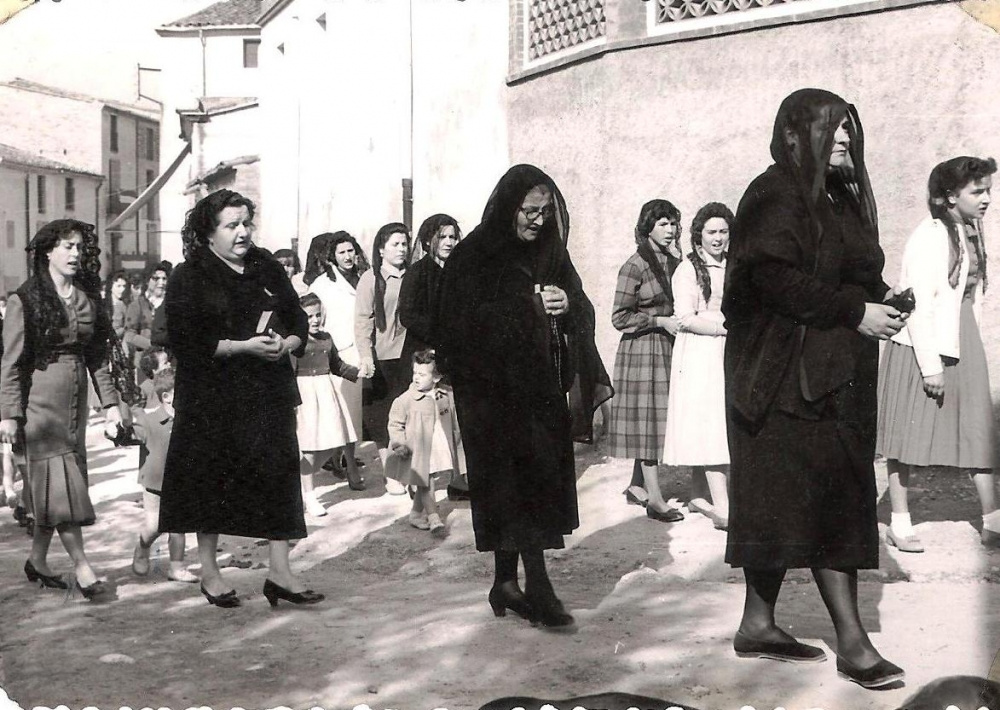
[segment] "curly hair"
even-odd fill
[[[735,218],[730,209],[724,204],[717,202],[710,202],[699,209],[692,221],[691,234],[692,251],[688,257],[694,268],[698,284],[706,301],[710,300],[711,292],[711,282],[707,267],[697,247],[702,247],[702,233],[706,223],[712,218],[723,218],[731,228]]]
[[[203,197],[187,214],[181,233],[183,244],[183,256],[189,260],[199,259],[208,246],[210,238],[219,225],[217,216],[227,207],[247,207],[251,221],[255,215],[256,207],[253,201],[236,192],[227,189],[223,189]]]
[[[45,224],[34,236],[26,249],[30,256],[32,267],[32,277],[17,291],[23,296],[26,313],[26,329],[30,328],[33,334],[32,346],[36,366],[47,363],[54,347],[60,336],[59,331],[68,325],[68,318],[49,271],[49,255],[59,242],[76,234],[81,235],[80,266],[72,282],[97,303],[98,330],[94,335],[103,334],[104,338],[110,329],[110,317],[103,305],[100,276],[100,249],[94,225],[72,219],[60,219]]]
[[[108,309],[112,309],[112,292],[114,284],[119,281],[124,281],[125,285],[125,289],[122,296],[122,301],[127,304],[130,300],[129,285],[129,281],[128,276],[124,270],[119,270],[110,275],[104,282],[104,299]]]
[[[928,205],[931,216],[945,223],[949,237],[949,284],[953,289],[957,288],[961,267],[962,248],[957,227],[950,215],[948,197],[962,189],[970,183],[992,175],[997,171],[996,161],[992,158],[985,159],[967,156],[960,156],[938,164],[933,168],[928,181]],[[986,289],[986,255],[982,235],[977,231],[973,238],[980,266],[980,276]]]
[[[351,282],[353,286],[357,286],[357,281],[363,273],[372,268],[360,245],[354,237],[345,231],[338,231],[333,234],[329,244],[329,260],[332,266],[332,273],[329,274],[330,278],[335,280],[338,273],[344,273],[336,263],[335,255],[337,248],[340,244],[347,243],[351,244],[355,251],[355,264],[352,274],[345,274]]]
[[[152,379],[159,364],[159,354],[166,354],[169,361],[169,353],[163,348],[158,346],[154,346],[142,352],[139,362],[139,370],[145,375],[147,379]]]

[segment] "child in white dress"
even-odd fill
[[[337,376],[357,381],[358,368],[346,364],[339,358],[331,337],[321,329],[323,317],[321,301],[315,294],[307,293],[300,298],[300,304],[306,312],[309,323],[309,333],[303,357],[295,359],[295,371],[301,402],[296,411],[303,501],[307,513],[316,517],[326,515],[326,510],[315,496],[313,476],[333,454],[338,447],[346,447],[348,481],[353,490],[361,484],[354,456],[353,446],[358,436],[348,412],[348,404],[333,382]]]
[[[446,535],[447,530],[439,515],[434,495],[435,483],[447,485],[453,476],[465,476],[466,464],[451,389],[440,384],[441,376],[436,367],[434,350],[422,350],[414,353],[412,381],[407,391],[395,399],[390,410],[388,424],[390,442],[385,474],[403,485],[415,488],[414,504],[409,516],[409,523],[419,529],[427,529],[438,538]]]
[[[692,223],[692,251],[675,272],[672,281],[675,314],[682,324],[674,345],[663,459],[666,464],[692,466],[692,497],[688,507],[709,517],[718,529],[728,528],[728,482],[729,456],[725,412],[725,396],[723,363],[726,331],[721,310],[730,225],[735,217],[724,204],[713,202],[705,205],[697,213]],[[711,498],[711,504],[705,498],[706,492]]]

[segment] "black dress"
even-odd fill
[[[809,184],[780,150],[786,142],[778,130],[771,151],[778,162],[751,183],[739,205],[734,227],[723,307],[728,331],[725,356],[729,442],[732,462],[730,479],[731,513],[726,559],[732,566],[758,568],[871,568],[879,566],[874,467],[878,343],[856,332],[868,302],[881,302],[888,288],[880,277],[885,258],[878,243],[874,210],[861,155],[852,151],[858,183],[845,183],[834,176],[816,181],[820,187],[811,205]],[[816,160],[817,170],[825,170],[829,153]],[[847,104],[840,104],[840,118],[847,114]],[[832,132],[840,119],[829,123]]]
[[[443,269],[429,253],[408,268],[401,282],[398,305],[399,322],[406,328],[406,336],[399,362],[409,367],[413,353],[430,347],[433,340],[431,332],[433,319],[437,306],[437,298]]]
[[[269,327],[283,335],[297,335],[305,345],[309,326],[296,294],[278,261],[255,247],[246,255],[244,274],[237,273],[207,249],[172,272],[165,304],[168,338],[176,362],[175,421],[167,457],[161,500],[160,527],[166,532],[203,532],[258,537],[275,540],[306,537],[299,478],[299,460],[295,413],[299,397],[294,373],[288,356],[274,363],[244,354],[222,359],[213,356],[220,339],[244,340],[253,336],[263,311],[273,312]]]
[[[550,178],[532,166],[515,166],[501,180],[479,226],[457,246],[444,267],[434,335],[452,382],[468,466],[472,515],[477,549],[517,551],[564,547],[563,537],[579,526],[571,417],[567,391],[595,393],[594,379],[599,380],[599,396],[610,397],[609,377],[593,356],[593,310],[563,243],[568,224],[562,199]],[[519,241],[513,230],[515,215],[528,191],[537,184],[550,185],[558,211],[534,243]],[[571,311],[555,319],[545,313],[535,285],[559,285],[568,295]],[[595,407],[591,402],[577,408],[591,418]]]

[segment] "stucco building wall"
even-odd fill
[[[707,201],[720,200],[735,208],[747,184],[770,163],[768,148],[774,117],[781,99],[795,89],[812,86],[833,90],[856,105],[865,129],[868,166],[880,212],[881,240],[887,255],[886,281],[897,279],[903,241],[925,213],[926,178],[935,163],[958,154],[1000,156],[1000,40],[994,31],[970,18],[955,4],[935,4],[617,51],[519,81],[508,88],[511,162],[534,162],[554,176],[569,204],[572,227],[570,251],[598,313],[598,346],[610,369],[619,336],[609,322],[618,267],[634,249],[633,230],[640,206],[651,197],[669,198],[682,210],[685,238],[694,212]],[[985,338],[1000,339],[1000,316],[994,297],[985,310]],[[1000,209],[995,206],[986,219],[987,235],[1000,233]],[[996,367],[999,352],[990,353]]]

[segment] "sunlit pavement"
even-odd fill
[[[501,695],[564,697],[615,690],[653,696],[701,708],[895,708],[922,684],[948,674],[987,675],[1000,647],[1000,554],[981,549],[975,530],[964,520],[927,523],[917,527],[929,551],[911,556],[882,546],[882,568],[863,572],[860,593],[863,618],[882,654],[908,670],[905,687],[869,692],[836,677],[831,625],[807,570],[790,573],[779,604],[779,621],[795,635],[826,648],[830,661],[810,667],[735,658],[730,643],[742,608],[742,577],[723,563],[725,535],[699,514],[669,525],[651,521],[621,497],[632,464],[580,450],[579,490],[581,527],[562,550],[549,553],[552,582],[578,621],[572,634],[545,632],[514,616],[495,618],[485,600],[492,578],[491,555],[476,553],[467,503],[442,503],[450,535],[442,542],[406,524],[409,497],[386,495],[371,447],[362,450],[369,490],[357,493],[329,475],[318,478],[318,494],[330,512],[322,518],[306,517],[311,534],[293,548],[293,565],[309,586],[328,595],[325,603],[304,609],[285,604],[272,611],[259,591],[266,575],[266,546],[253,539],[224,538],[220,544],[226,575],[243,600],[243,607],[226,611],[208,605],[195,586],[166,581],[165,539],[154,546],[154,570],[148,578],[135,578],[128,569],[142,513],[135,476],[137,449],[112,449],[95,425],[89,430],[91,491],[100,520],[85,532],[88,554],[115,593],[101,605],[28,584],[21,570],[31,541],[4,513],[0,527],[2,685],[23,706],[173,707],[271,707],[474,708]],[[56,541],[49,556],[54,571],[66,573],[69,560]],[[189,536],[189,559],[194,564],[194,536]]]

